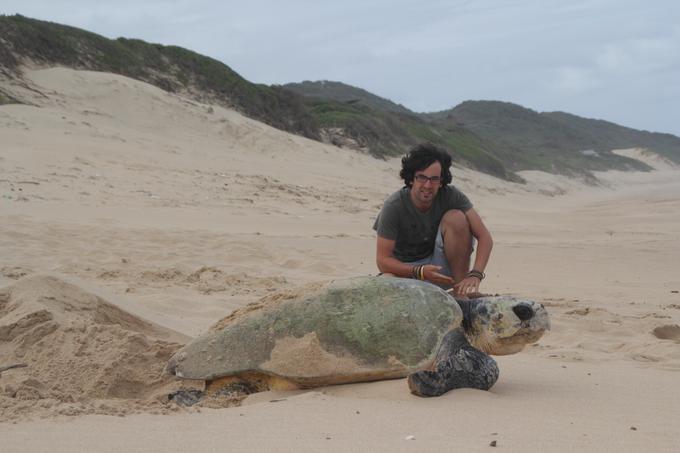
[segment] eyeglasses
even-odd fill
[[[423,174],[418,174],[416,175],[415,175],[414,179],[420,183],[425,183],[429,181],[434,184],[439,184],[441,181],[441,176],[436,176],[428,177]]]

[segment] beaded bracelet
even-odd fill
[[[411,269],[412,278],[420,280],[424,280],[424,269],[425,265],[416,265],[418,266],[413,266]]]

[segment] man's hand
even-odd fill
[[[469,276],[464,279],[458,283],[454,285],[454,294],[457,296],[467,296],[468,294],[477,293],[479,292],[479,286],[481,282],[479,278],[473,276]]]
[[[455,283],[453,279],[446,275],[439,273],[442,267],[435,265],[424,265],[423,270],[424,280],[438,284],[448,285],[452,285]]]

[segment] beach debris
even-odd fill
[[[497,441],[495,440],[494,440],[490,442],[489,446],[494,447],[498,446],[497,445]]]
[[[413,435],[409,435],[405,437],[405,440],[414,440],[417,438]]]
[[[8,370],[16,368],[20,368],[27,367],[27,364],[23,363],[16,363],[18,364],[13,364],[4,366],[0,366],[0,377],[1,377],[3,372]]]
[[[631,425],[630,430],[635,431],[637,431],[637,427],[633,426],[632,427]]]

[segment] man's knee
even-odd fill
[[[470,232],[470,226],[467,218],[464,212],[456,209],[453,209],[446,212],[442,218],[440,225],[444,234],[447,231],[453,231],[458,233],[463,232]]]

